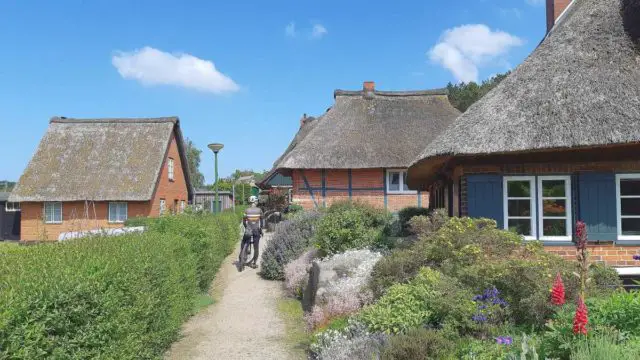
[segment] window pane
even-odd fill
[[[400,173],[396,172],[391,172],[389,178],[390,178],[389,182],[389,190],[392,191],[399,191],[400,189]]]
[[[508,216],[531,216],[531,205],[530,200],[508,200]]]
[[[508,229],[522,235],[529,236],[531,236],[531,220],[529,219],[509,219],[508,222]]]
[[[621,195],[633,195],[640,196],[640,179],[621,179],[620,182],[620,191]]]
[[[565,188],[565,180],[542,180],[542,193],[543,197],[566,197]]]
[[[620,199],[621,203],[621,211],[622,215],[640,215],[640,198],[622,198]]]
[[[566,200],[543,200],[543,216],[566,216]]]
[[[117,220],[117,208],[116,204],[112,203],[109,203],[109,221],[111,221],[112,222]]]
[[[566,225],[566,219],[543,219],[543,236],[567,236]]]
[[[622,218],[621,221],[622,232],[620,233],[623,235],[640,235],[640,218]]]
[[[403,191],[410,191],[407,182],[407,172],[403,172]]]
[[[54,206],[54,221],[57,222],[61,222],[62,220],[62,214],[61,203],[55,203]]]
[[[508,197],[530,197],[531,192],[530,185],[530,181],[526,180],[518,181],[507,181],[508,193]]]

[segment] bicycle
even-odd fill
[[[243,240],[244,244],[242,245],[239,257],[239,261],[238,268],[239,266],[239,271],[243,271],[245,266],[247,265],[247,261],[251,252],[251,247],[253,246],[254,240],[254,236],[252,233],[247,241]]]

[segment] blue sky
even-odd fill
[[[450,81],[482,79],[516,66],[533,50],[545,33],[544,0],[369,1],[139,1],[109,0],[44,1],[9,0],[0,2],[0,45],[4,52],[0,60],[0,106],[2,110],[0,150],[0,179],[17,180],[34,152],[51,116],[84,117],[147,117],[180,115],[184,135],[205,151],[208,142],[223,142],[226,146],[220,157],[221,175],[227,175],[237,168],[269,169],[297,131],[301,114],[319,115],[332,105],[334,89],[358,90],[366,79],[375,81],[377,89],[398,90],[438,88]],[[210,182],[213,177],[213,155],[203,151],[202,171]]]

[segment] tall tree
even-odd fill
[[[449,99],[453,106],[462,112],[464,112],[472,105],[479,100],[510,74],[510,72],[503,74],[499,74],[491,78],[484,81],[480,85],[474,82],[454,84],[450,83],[446,86],[449,92]]]
[[[0,180],[0,192],[11,192],[15,185],[15,182],[13,182],[6,180]]]
[[[200,172],[199,168],[201,161],[200,156],[202,151],[195,146],[195,145],[190,139],[186,138],[185,141],[185,148],[186,156],[189,168],[189,173],[192,185],[195,189],[201,188],[204,184],[204,175]]]

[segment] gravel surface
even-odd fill
[[[235,263],[238,257],[239,248],[226,259],[212,287],[212,292],[215,303],[193,317],[185,325],[182,332],[183,338],[174,344],[165,357],[167,359],[214,359],[229,360],[242,359],[281,360],[294,359],[288,352],[285,343],[285,325],[278,315],[277,308],[277,301],[282,295],[282,286],[280,282],[263,280],[257,274],[258,270],[246,267],[243,272],[238,272]],[[260,247],[262,252],[271,235],[267,234],[261,241]]]

